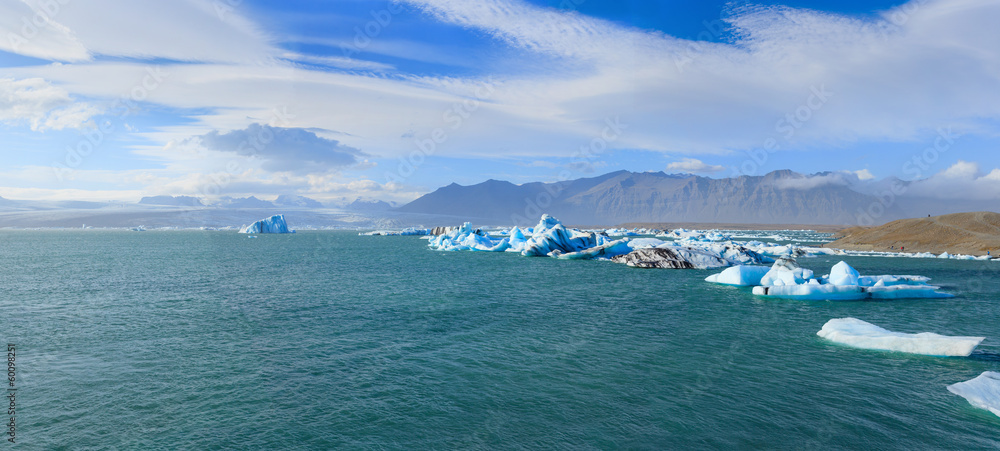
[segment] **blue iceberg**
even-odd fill
[[[294,230],[290,230],[283,215],[275,215],[268,218],[257,221],[248,226],[242,228],[238,233],[249,234],[253,234],[274,233],[278,234],[283,233],[295,233]]]

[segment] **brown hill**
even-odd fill
[[[891,246],[897,249],[904,247],[906,252],[922,252],[985,255],[989,250],[992,256],[1000,254],[1000,214],[992,212],[975,212],[954,214],[932,217],[899,220],[875,227],[853,227],[839,232],[843,237],[826,245],[827,247],[863,251],[889,251]]]

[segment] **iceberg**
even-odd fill
[[[763,286],[786,285],[795,285],[807,283],[814,275],[813,271],[806,269],[800,267],[795,259],[790,257],[780,257],[771,268],[761,279],[759,285]]]
[[[641,238],[632,240],[627,244],[634,251],[611,259],[615,262],[641,268],[702,269],[724,268],[730,266],[769,263],[771,259],[734,243],[726,243],[706,242],[702,243],[679,241],[675,242]]]
[[[294,230],[289,229],[285,220],[284,216],[279,214],[255,222],[248,226],[244,227],[238,232],[244,234],[251,234],[258,233],[262,234],[267,233],[273,233],[277,234],[286,233],[295,233]]]
[[[847,301],[868,299],[869,295],[861,286],[851,286],[823,285],[813,278],[809,283],[796,285],[755,286],[752,290],[753,295],[767,296],[786,299],[805,300],[816,300]]]
[[[487,234],[480,229],[473,229],[470,222],[466,222],[461,226],[447,233],[434,237],[429,241],[428,246],[435,250],[450,251],[477,251],[500,252],[506,251],[510,246],[510,239],[506,238],[496,241],[492,240]]]
[[[765,266],[749,266],[741,265],[728,268],[720,273],[708,276],[705,280],[709,282],[737,286],[755,286],[761,284],[761,280],[771,269]]]
[[[613,258],[621,255],[630,253],[632,250],[627,239],[623,239],[614,241],[576,252],[564,253],[558,250],[553,251],[548,255],[561,259],[580,259]]]
[[[834,266],[827,278],[831,284],[841,286],[858,286],[860,276],[859,272],[842,260]]]
[[[863,276],[859,277],[859,284],[863,286],[876,286],[880,281],[885,286],[908,285],[926,285],[930,278],[925,276],[903,275],[880,275],[878,276]]]
[[[950,385],[947,388],[950,392],[963,397],[972,405],[979,408],[987,410],[995,415],[1000,416],[1000,373],[987,371],[982,373],[981,375],[971,380]]]
[[[706,269],[730,266],[732,263],[716,255],[692,248],[656,247],[658,248],[645,248],[633,251],[627,254],[613,257],[612,262],[625,264],[632,267],[645,268],[690,269]]]
[[[653,238],[636,238],[629,241],[628,244],[631,249],[634,250],[645,248],[650,248],[657,247],[662,245],[667,244],[667,242],[659,239]]]
[[[523,232],[519,228],[515,226],[509,231],[508,235],[510,246],[515,247],[522,246],[527,240]]]
[[[433,234],[431,229],[420,229],[412,227],[399,230],[378,230],[367,232],[362,232],[358,234],[361,236],[428,236]]]
[[[468,221],[461,226],[431,239],[427,245],[435,250],[454,251],[516,252],[526,256],[546,256],[564,259],[583,259],[606,258],[628,253],[632,250],[628,245],[629,239],[613,241],[602,235],[566,228],[556,219],[548,215],[543,215],[538,225],[530,230],[534,231],[529,238],[520,228],[516,227],[505,233],[506,237],[499,240],[494,239],[481,229],[474,229]]]
[[[893,332],[856,318],[841,318],[829,320],[817,334],[828,340],[856,348],[876,350],[893,351],[932,356],[968,356],[986,337],[945,336],[928,332],[912,334]],[[841,289],[842,286],[830,285]]]
[[[596,234],[566,229],[561,223],[551,228],[538,232],[525,242],[524,249],[520,252],[525,256],[547,256],[553,252],[566,253],[578,252],[598,245]]]
[[[891,275],[873,276],[862,276],[853,268],[845,262],[840,262],[833,267],[830,274],[819,278],[814,277],[813,271],[799,267],[793,258],[780,258],[752,289],[752,294],[787,299],[810,300],[830,300],[843,301],[872,299],[876,300],[930,298],[949,298],[954,296],[947,293],[938,292],[939,287],[926,284],[930,279],[923,276],[895,276]],[[718,283],[722,273],[714,278],[710,277],[705,281]]]

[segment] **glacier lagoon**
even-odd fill
[[[955,298],[837,302],[780,300],[754,296],[748,289],[707,283],[703,279],[719,270],[641,270],[610,262],[521,257],[514,253],[433,252],[420,237],[361,237],[356,232],[310,231],[249,239],[230,231],[38,231],[0,230],[1,338],[18,346],[18,439],[40,449],[68,445],[104,448],[493,448],[497,447],[702,448],[776,448],[987,449],[1000,447],[1000,418],[946,389],[1000,366],[1000,262],[819,255],[799,262],[823,275],[842,259],[863,274],[920,274]],[[890,330],[988,337],[968,358],[943,358],[850,349],[815,335],[829,319],[855,316]]]

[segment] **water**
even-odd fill
[[[844,258],[864,274],[922,274],[959,296],[953,299],[880,302],[799,302],[755,299],[747,290],[704,283],[708,271],[640,270],[607,262],[526,258],[511,254],[431,252],[417,237],[360,237],[350,232],[320,231],[252,239],[231,232],[19,231],[0,231],[0,339],[18,345],[17,439],[23,448],[216,449],[239,448],[325,449],[580,448],[1000,449],[1000,419],[945,390],[947,385],[1000,369],[1000,263],[859,257]],[[989,336],[971,358],[938,358],[852,349],[826,342],[814,335],[829,318],[854,316],[895,331]],[[821,257],[801,261],[821,275],[840,259]]]

